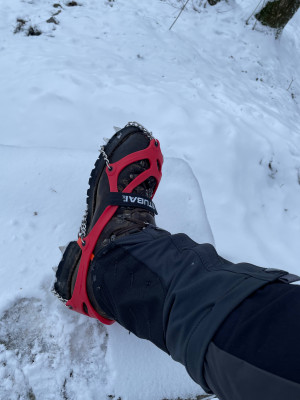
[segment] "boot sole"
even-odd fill
[[[81,249],[76,241],[72,241],[68,245],[58,266],[56,273],[56,280],[53,289],[58,298],[64,302],[70,300],[72,295],[71,290],[72,277],[80,260],[81,254]],[[100,178],[106,166],[106,163],[101,152],[95,163],[88,182],[89,186],[87,192],[86,202],[87,204],[87,216],[86,218],[87,232],[89,232],[90,225],[92,220],[95,208],[98,186]],[[114,134],[112,137],[104,147],[104,150],[108,157],[110,159],[114,151],[132,134],[139,132],[145,134],[138,127],[130,126],[122,129]]]

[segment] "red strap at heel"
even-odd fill
[[[91,261],[94,257],[93,252],[99,237],[104,228],[114,215],[119,206],[112,205],[108,205],[88,235],[83,240],[79,237],[78,243],[82,250],[82,254],[74,289],[71,299],[66,304],[67,307],[77,312],[97,319],[104,324],[110,325],[115,321],[105,318],[97,313],[91,304],[87,295],[86,284],[88,271]],[[117,184],[120,172],[129,165],[135,162],[145,159],[149,160],[150,167],[139,175],[132,181],[127,186],[122,193],[130,193],[145,180],[152,176],[156,179],[157,183],[151,199],[152,199],[156,191],[162,175],[161,170],[163,162],[163,157],[160,148],[159,140],[152,139],[146,149],[129,154],[117,162],[110,164],[110,169],[106,166],[106,173],[108,177],[110,188],[110,192],[118,192]]]

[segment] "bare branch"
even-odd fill
[[[187,0],[182,7],[178,15],[175,20],[170,27],[169,29],[170,31],[180,16],[186,6],[190,0]]]

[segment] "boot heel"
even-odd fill
[[[60,297],[62,301],[68,301],[71,297],[71,283],[72,277],[78,263],[79,263],[81,255],[81,249],[76,241],[71,241],[68,245],[65,250],[62,258],[58,266],[56,273],[56,281],[54,285],[54,290],[59,297]]]

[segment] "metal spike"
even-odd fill
[[[106,145],[108,143],[109,139],[110,138],[103,138],[103,139]]]
[[[51,291],[54,295],[56,297],[62,302],[65,304],[66,304],[68,300],[65,299],[58,294],[54,288],[54,286]]]
[[[121,130],[121,128],[116,126],[113,126],[114,131],[117,132]]]
[[[67,246],[59,246],[59,250],[61,251],[62,255],[63,255]]]

